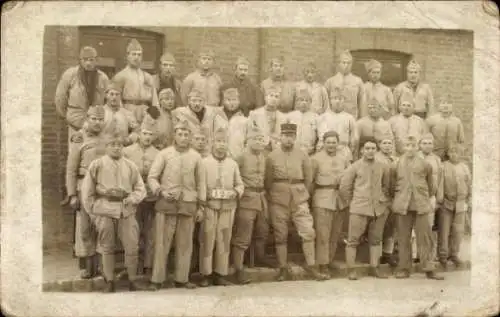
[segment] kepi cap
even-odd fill
[[[281,133],[284,134],[296,134],[297,130],[297,125],[288,121],[285,123],[281,124],[280,129],[281,127]]]

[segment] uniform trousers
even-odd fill
[[[339,239],[341,236],[345,214],[345,209],[342,211],[334,210],[323,208],[313,208],[314,227],[316,232],[316,264],[320,265],[324,265],[332,263],[335,257]]]
[[[383,253],[390,254],[392,254],[394,250],[395,239],[396,235],[396,218],[395,214],[390,211],[387,217],[383,232]]]
[[[80,210],[76,211],[75,226],[75,244],[74,246],[75,256],[80,257],[86,257],[95,255],[96,251],[96,246],[97,232],[94,224],[91,217],[83,208],[81,204]]]
[[[458,257],[459,252],[465,229],[465,220],[466,212],[456,212],[456,210],[451,210],[447,208],[443,208],[438,212],[439,218],[438,247],[438,255],[440,260],[446,260],[450,257]]]
[[[139,243],[139,250],[140,250],[144,268],[152,268],[153,259],[154,251],[154,234],[153,225],[155,213],[154,207],[155,203],[154,201],[142,201],[138,206],[136,215],[139,227],[140,232]]]

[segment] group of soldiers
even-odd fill
[[[442,98],[435,111],[431,88],[420,80],[420,65],[414,60],[407,65],[408,78],[392,91],[380,82],[382,65],[373,59],[365,65],[370,79],[366,84],[351,72],[352,56],[347,50],[339,55],[338,72],[323,85],[315,81],[317,70],[312,63],[304,68],[304,80],[295,83],[285,80],[283,58],[270,59],[270,75],[258,88],[248,79],[249,61],[241,56],[235,63],[235,77],[225,84],[214,70],[215,55],[209,49],[199,53],[198,68],[181,82],[175,76],[175,57],[167,52],[161,57],[159,74],[152,76],[140,68],[143,50],[135,38],[127,47],[127,66],[110,80],[96,67],[97,53],[93,47],[82,47],[79,64],[63,73],[56,92],[56,108],[68,123],[70,137],[66,179],[67,199],[76,214],[74,250],[84,279],[97,275],[97,251],[101,256],[100,270],[106,282],[104,292],[114,292],[116,238],[120,239],[131,290],[159,290],[166,281],[169,252],[175,247],[175,287],[196,288],[189,280],[191,261],[199,261],[200,286],[250,283],[244,268],[245,253],[253,243],[257,265],[267,265],[266,244],[272,227],[280,281],[292,278],[287,264],[289,225],[291,221],[301,239],[307,273],[317,280],[326,280],[338,270],[334,260],[346,213],[349,218],[345,257],[351,281],[358,278],[354,266],[358,244],[366,238],[370,252],[370,276],[388,278],[378,268],[381,261],[398,267],[396,278],[409,278],[411,271],[412,253],[416,253],[428,279],[444,279],[435,272],[434,259],[446,267],[449,261],[461,266],[458,255],[471,196],[471,173],[462,161],[464,135],[462,123],[452,112],[450,100]],[[137,281],[138,274],[149,275],[150,283],[146,286]],[[230,262],[235,270],[234,280],[228,277]],[[393,256],[395,240],[398,246],[399,259]],[[411,245],[413,233],[416,237],[416,247]]]

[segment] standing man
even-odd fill
[[[303,72],[304,79],[297,83],[296,91],[300,91],[302,89],[307,89],[311,97],[311,110],[319,115],[326,111],[329,107],[329,101],[328,94],[324,86],[316,81],[317,73],[317,69],[315,63],[308,63],[304,69]]]
[[[184,105],[188,104],[188,99],[191,91],[196,89],[202,93],[201,97],[205,100],[205,104],[210,107],[219,107],[220,103],[220,90],[222,85],[222,81],[219,75],[214,71],[215,53],[211,50],[202,50],[199,55],[197,69],[193,72],[187,75],[182,84],[181,91],[181,97]]]
[[[240,101],[238,89],[233,87],[227,87],[222,93],[223,103],[223,108],[220,115],[221,119],[222,127],[228,130],[228,154],[234,159],[242,154],[244,150],[247,136],[247,122],[248,120],[240,109]]]
[[[412,263],[411,240],[412,230],[415,229],[417,243],[417,247],[420,251],[420,262],[422,269],[428,279],[442,280],[444,277],[437,275],[431,259],[432,241],[431,227],[429,224],[429,214],[433,209],[431,202],[431,196],[435,191],[437,184],[434,184],[432,172],[432,167],[425,160],[422,156],[418,155],[418,141],[415,137],[410,135],[404,139],[404,143],[406,152],[400,158],[392,173],[392,183],[394,194],[394,200],[392,206],[392,210],[396,215],[399,252],[399,258],[398,271],[395,278],[409,278]]]
[[[113,79],[122,93],[123,103],[124,107],[133,113],[138,123],[142,123],[143,118],[146,112],[150,114],[155,119],[159,116],[158,103],[158,98],[154,80],[151,75],[140,68],[143,57],[143,48],[136,39],[132,39],[127,46],[127,66],[115,75]]]
[[[73,141],[70,143],[66,167],[66,188],[70,206],[75,211],[74,253],[79,259],[79,265],[81,272],[81,277],[87,279],[96,275],[97,264],[97,260],[95,256],[96,250],[96,233],[88,212],[82,204],[81,189],[81,184],[92,161],[106,154],[101,132],[104,119],[104,109],[100,106],[92,106],[87,110],[86,124],[81,141]]]
[[[106,147],[106,155],[95,160],[91,163],[82,185],[82,200],[84,208],[95,217],[94,221],[97,229],[98,235],[97,251],[102,255],[103,274],[106,285],[103,291],[107,293],[115,292],[114,280],[116,237],[120,239],[125,251],[125,263],[129,279],[129,291],[146,290],[143,286],[137,282],[139,227],[135,216],[137,205],[146,197],[146,190],[141,175],[133,162],[123,157],[123,140],[119,134],[107,136]]]
[[[421,82],[420,78],[421,66],[415,60],[411,60],[407,66],[407,80],[397,85],[394,90],[394,97],[396,104],[396,109],[399,109],[402,99],[400,98],[412,98],[415,102],[415,114],[423,119],[434,113],[434,100],[431,88],[428,84]]]
[[[71,67],[64,72],[57,86],[55,96],[55,103],[58,114],[65,119],[69,127],[68,139],[70,140],[74,133],[82,128],[87,115],[87,111],[91,105],[104,105],[105,92],[109,79],[105,73],[96,68],[97,52],[93,47],[88,46],[81,48],[79,57],[80,59],[79,65]]]
[[[380,105],[381,109],[381,117],[387,120],[396,113],[394,106],[394,97],[390,88],[382,83],[381,82],[382,64],[378,61],[373,59],[368,62],[365,65],[369,80],[364,84],[365,96],[365,101],[375,100]],[[367,104],[363,105],[360,117],[362,118],[368,114]]]
[[[315,150],[317,139],[317,122],[318,114],[311,110],[311,103],[312,99],[311,95],[307,89],[301,89],[296,92],[295,101],[295,110],[287,114],[287,118],[293,123],[297,125],[297,130],[296,147],[301,149],[310,156],[315,152]]]
[[[389,135],[392,137],[392,129],[390,123],[383,118],[382,113],[382,107],[379,102],[375,99],[371,99],[368,103],[368,114],[357,121],[356,125],[357,129],[357,134],[361,144],[366,139],[374,138],[378,143],[384,138]]]
[[[250,111],[263,106],[263,102],[260,89],[248,78],[249,68],[250,64],[247,58],[243,57],[238,57],[235,64],[234,72],[234,76],[230,82],[223,85],[221,89],[222,92],[226,90],[227,88],[236,87],[238,91],[239,95],[240,103],[240,109],[244,115],[244,116],[248,117]]]
[[[155,207],[156,212],[155,221],[155,247],[153,269],[150,290],[159,290],[166,279],[166,266],[169,253],[173,242],[175,243],[175,286],[191,289],[197,286],[189,282],[189,275],[193,245],[193,233],[195,222],[201,221],[204,211],[205,184],[200,155],[194,150],[190,148],[191,131],[187,122],[183,121],[174,126],[174,144],[161,151],[157,156],[150,170],[148,177],[148,182],[152,192],[158,197]]]
[[[361,109],[365,102],[365,95],[363,83],[360,77],[359,77],[351,73],[353,59],[351,53],[347,50],[344,51],[339,54],[339,62],[337,68],[337,74],[330,78],[325,83],[325,87],[329,95],[331,96],[333,91],[337,88],[341,90],[345,95],[345,99],[344,103],[346,112],[350,113],[356,119],[360,119]]]
[[[395,148],[397,155],[402,155],[405,151],[405,140],[410,134],[418,139],[427,132],[427,127],[424,120],[420,117],[414,114],[414,102],[410,99],[403,99],[400,103],[399,107],[400,113],[390,118],[389,120],[395,140]]]
[[[266,159],[266,169],[265,186],[268,196],[270,215],[275,240],[276,254],[279,266],[278,281],[283,281],[290,277],[287,261],[287,249],[288,227],[290,221],[294,224],[302,241],[302,246],[307,266],[305,271],[317,280],[324,280],[328,278],[324,275],[319,273],[315,265],[316,258],[315,253],[315,232],[313,226],[313,219],[310,213],[308,202],[310,195],[313,180],[311,161],[307,154],[300,149],[294,147],[297,129],[296,124],[284,123],[281,127],[281,146],[273,150]]]
[[[283,57],[275,57],[270,60],[270,75],[267,79],[263,80],[260,86],[261,91],[263,96],[266,97],[268,94],[268,90],[273,87],[279,87],[280,91],[280,98],[278,106],[278,110],[284,113],[287,113],[293,110],[293,102],[295,86],[292,82],[288,81],[285,77],[284,61]]]
[[[157,132],[157,136],[153,144],[160,150],[161,150],[173,144],[173,111],[176,105],[176,95],[171,88],[163,88],[159,93],[160,110],[160,114],[156,121]],[[146,120],[154,120],[148,115]]]
[[[385,223],[389,213],[390,195],[390,182],[391,176],[389,167],[375,159],[375,155],[377,151],[377,144],[375,140],[366,138],[361,146],[362,158],[349,167],[343,176],[340,185],[340,194],[345,201],[350,201],[350,209],[348,235],[347,244],[345,250],[346,264],[349,271],[348,280],[357,280],[358,278],[354,267],[357,249],[361,237],[368,227],[368,242],[370,246],[370,275],[379,278],[387,278],[387,276],[378,270],[379,262],[382,252],[382,240]]]
[[[181,81],[175,77],[176,73],[176,64],[175,57],[171,53],[167,52],[161,56],[160,61],[160,72],[153,76],[154,83],[156,91],[159,92],[165,89],[171,89],[175,97],[174,108],[178,107],[183,106],[181,95]]]

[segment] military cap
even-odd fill
[[[404,142],[407,143],[417,144],[419,140],[418,139],[416,136],[412,135],[409,135],[404,138]]]
[[[366,143],[374,143],[376,146],[378,150],[378,143],[374,137],[364,137],[366,138],[362,138],[362,140],[360,142],[360,148],[362,148],[364,147]]]
[[[402,94],[400,98],[400,104],[407,103],[412,104],[410,105],[414,105],[414,98],[408,94]]]
[[[196,97],[204,99],[204,95],[203,92],[195,88],[196,89],[193,89],[189,92],[188,97]]]
[[[288,119],[286,123],[281,124],[281,133],[284,134],[296,134],[297,132],[297,125],[293,123],[291,123]]]
[[[368,105],[371,105],[380,106],[380,102],[377,99],[373,97],[374,98],[370,98],[368,102]]]
[[[148,131],[154,133],[156,133],[157,129],[157,123],[155,119],[154,119],[150,116],[145,116],[141,125],[141,131]]]
[[[434,140],[434,136],[430,133],[426,133],[422,135],[421,134],[419,142],[421,142],[423,140],[432,140],[432,141]]]
[[[193,134],[194,136],[201,135],[207,138],[208,138],[208,129],[205,127],[200,127],[196,129],[193,132]]]
[[[253,119],[252,124],[249,128],[247,133],[247,137],[248,139],[252,139],[258,137],[263,137],[264,135],[263,131],[260,128],[255,120],[254,121]]]
[[[107,86],[105,91],[106,93],[110,90],[114,90],[120,93],[121,95],[122,91],[121,87],[114,82],[112,81],[110,81]]]
[[[99,118],[104,118],[105,116],[105,112],[104,107],[97,105],[96,106],[92,106],[88,108],[87,115],[90,116],[95,116]]]
[[[390,133],[386,132],[384,133],[379,136],[379,143],[386,140],[390,140],[393,141],[393,135]]]
[[[223,96],[226,97],[231,97],[236,98],[234,97],[239,97],[239,93],[238,89],[234,87],[232,87],[225,89],[223,92]]]
[[[127,53],[131,52],[132,51],[142,51],[143,49],[141,45],[137,39],[134,38],[128,43],[127,48]]]
[[[313,99],[312,98],[311,94],[310,94],[309,90],[302,87],[298,87],[296,90],[296,100],[300,99],[298,98],[303,98],[309,100]]]
[[[218,140],[227,141],[228,137],[228,133],[227,129],[221,127],[216,130],[213,135],[213,140],[216,141]]]
[[[317,69],[316,65],[314,65],[316,64],[312,62],[308,62],[305,66],[304,68],[304,72],[308,70],[312,70],[316,71]]]
[[[214,59],[215,58],[215,54],[213,50],[206,48],[204,48],[200,50],[198,57],[200,57],[200,58],[205,56],[210,57]]]
[[[353,58],[349,50],[346,49],[346,50],[341,51],[339,54],[339,59],[343,59],[341,58],[346,57],[350,59],[351,61]]]
[[[331,98],[335,96],[344,97],[345,99],[345,93],[343,89],[339,87],[334,87],[333,89],[329,91],[329,98]]]
[[[339,136],[337,132],[333,130],[329,130],[331,131],[327,131],[323,136],[323,141],[324,141],[329,137],[335,137],[339,142]]]
[[[104,137],[105,144],[108,145],[112,143],[117,142],[122,144],[126,141],[125,140],[121,134],[117,132],[114,131],[114,132],[106,134]]]
[[[367,72],[370,72],[372,69],[377,68],[382,68],[382,64],[379,61],[372,59],[371,60],[365,63],[365,68]]]
[[[88,58],[97,57],[97,53],[96,49],[90,46],[84,46],[80,51],[80,58]]]
[[[271,67],[273,63],[278,63],[282,65],[284,64],[284,58],[282,56],[278,56],[276,57],[272,57],[270,60],[269,64]]]
[[[464,151],[464,149],[463,145],[460,144],[455,142],[453,142],[448,146],[447,153],[449,153],[453,151],[459,153],[457,154],[462,154]]]
[[[191,129],[187,120],[180,120],[174,127],[174,132],[179,129],[186,130],[191,132]]]
[[[165,99],[169,97],[174,98],[175,96],[175,95],[174,91],[170,88],[163,88],[159,93],[158,97],[161,101],[161,99]]]
[[[451,106],[451,101],[450,101],[451,99],[449,95],[448,94],[444,94],[444,96],[443,94],[439,100],[439,104],[450,104]]]
[[[248,59],[245,57],[241,56],[237,58],[236,61],[235,65],[239,65],[243,64],[246,65],[250,65],[250,63]]]
[[[265,92],[266,94],[267,95],[271,93],[281,93],[281,87],[280,87],[277,85],[271,85],[270,87],[266,88]]]
[[[415,60],[411,60],[408,64],[407,66],[407,70],[414,70],[419,71],[421,68],[420,64]]]
[[[160,59],[161,62],[168,61],[176,63],[175,62],[175,58],[171,53],[167,52],[163,54]]]

